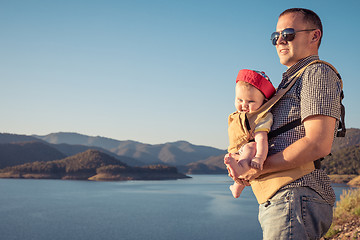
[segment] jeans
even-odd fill
[[[278,191],[271,199],[259,206],[259,219],[263,232],[263,240],[284,240],[297,239],[301,240],[310,239],[320,239],[328,230],[332,222],[333,213],[333,209],[331,205],[324,201],[322,197],[309,187],[297,187]]]

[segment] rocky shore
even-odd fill
[[[339,232],[334,235],[334,236],[327,238],[323,238],[320,240],[347,240],[352,239],[350,240],[360,239],[360,217],[355,218],[355,217],[352,219],[348,219],[345,223],[334,226],[334,229],[337,229],[335,230]]]

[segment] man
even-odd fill
[[[275,137],[269,141],[269,155],[264,164],[263,170],[252,169],[241,177],[249,181],[260,204],[259,211],[259,219],[263,232],[263,239],[318,239],[326,233],[332,222],[332,210],[335,200],[335,195],[327,175],[320,169],[314,169],[314,161],[330,154],[332,144],[340,116],[340,103],[341,81],[336,74],[327,64],[317,63],[307,67],[291,88],[274,106],[271,111],[274,117],[272,131],[296,119],[301,117],[301,125],[291,129]],[[278,88],[285,88],[292,78],[307,64],[318,59],[318,49],[320,45],[322,36],[322,25],[319,17],[311,10],[295,8],[284,11],[279,17],[276,30],[272,35],[272,42],[275,46],[281,63],[288,67]],[[269,188],[274,189],[268,192]]]

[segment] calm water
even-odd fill
[[[20,239],[49,240],[72,239],[76,240],[109,239],[139,240],[144,239],[169,240],[179,240],[251,239],[261,239],[261,230],[257,218],[258,206],[255,198],[250,188],[244,190],[242,195],[238,200],[232,197],[228,187],[231,183],[226,175],[196,175],[191,179],[171,181],[140,181],[118,182],[67,181],[55,180],[38,180],[0,179],[0,238],[5,240]],[[344,186],[336,186],[335,191],[339,197]]]

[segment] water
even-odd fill
[[[188,240],[243,239],[261,239],[261,229],[257,219],[258,205],[250,188],[246,188],[239,199],[234,199],[228,189],[231,182],[226,175],[196,175],[191,179],[187,179],[172,181],[140,181],[118,182],[67,181],[57,180],[40,180],[0,179],[0,238],[6,240],[24,239],[45,240],[51,239],[55,240],[72,239],[76,240],[111,239],[138,240],[143,239],[170,240]],[[338,193],[342,192],[343,187],[339,186],[335,188]]]
[[[349,187],[348,185],[344,184],[332,184],[332,186],[336,195],[336,201],[339,201],[340,199],[340,195],[344,192],[342,191],[347,190],[355,188],[356,187]]]

